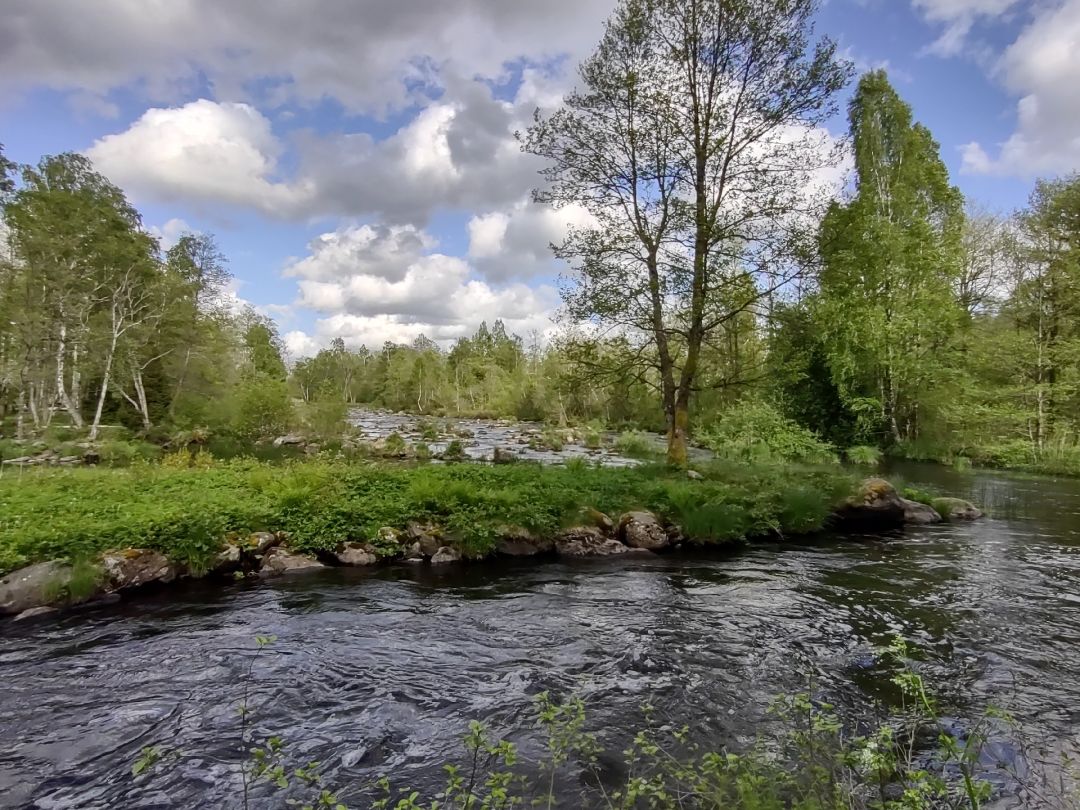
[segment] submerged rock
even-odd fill
[[[369,566],[377,564],[379,559],[369,545],[349,542],[345,544],[344,549],[335,555],[338,561],[344,565],[351,566]]]
[[[40,617],[55,614],[59,612],[58,608],[47,606],[40,606],[25,610],[16,615],[13,621],[21,621]]]
[[[653,551],[664,548],[671,544],[671,539],[668,533],[657,517],[650,512],[642,511],[625,513],[620,519],[618,527],[618,538],[626,545],[633,548]]]
[[[833,520],[844,530],[879,531],[902,527],[905,521],[905,509],[903,500],[893,485],[882,478],[868,478],[862,482],[857,493],[851,496],[834,511]]]
[[[501,555],[516,557],[533,556],[553,551],[555,544],[553,540],[536,536],[522,528],[506,529],[496,544],[496,552]]]
[[[610,556],[628,553],[631,549],[618,541],[607,537],[598,529],[593,527],[576,527],[566,530],[555,539],[555,548],[560,556],[575,557],[589,557]]]
[[[966,500],[955,498],[944,497],[933,500],[933,506],[941,515],[945,519],[951,521],[960,521],[975,520],[983,517],[983,512]]]
[[[50,605],[62,597],[71,574],[71,566],[61,561],[56,560],[35,564],[15,571],[0,579],[0,613],[9,614],[20,614],[31,609]]]
[[[325,568],[324,564],[311,557],[293,553],[279,547],[275,547],[268,552],[263,559],[259,575],[264,578]]]
[[[175,579],[178,573],[176,566],[163,554],[153,550],[129,548],[121,551],[107,552],[101,557],[101,564],[107,579],[109,590],[121,590],[143,586],[155,582],[167,583]]]
[[[461,552],[454,548],[449,546],[442,546],[431,558],[432,565],[439,564],[444,564],[462,561],[462,556]]]
[[[942,522],[943,518],[935,509],[930,506],[923,503],[907,499],[901,498],[901,502],[904,510],[904,520],[905,524],[922,525],[934,524]]]

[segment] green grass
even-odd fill
[[[635,431],[628,431],[620,434],[614,443],[614,447],[617,452],[625,457],[639,459],[649,459],[658,457],[660,453],[657,443],[651,435],[643,432]]]
[[[864,445],[849,447],[844,453],[848,462],[859,465],[872,466],[876,466],[880,461],[882,457],[882,453],[877,447]]]
[[[518,525],[538,533],[553,533],[571,523],[582,507],[590,506],[612,515],[634,508],[650,509],[684,527],[692,539],[725,543],[772,532],[801,533],[820,528],[832,503],[853,489],[853,479],[836,468],[762,467],[722,464],[705,467],[703,481],[687,481],[685,474],[656,465],[627,469],[541,467],[533,464],[490,466],[471,464],[422,465],[353,463],[321,459],[273,465],[244,459],[201,468],[143,463],[127,469],[35,469],[20,477],[0,478],[0,573],[43,559],[89,559],[107,548],[151,547],[197,569],[207,564],[228,532],[289,531],[292,546],[302,552],[330,551],[347,540],[372,540],[382,526],[402,528],[412,519],[440,524],[466,554],[479,557],[491,552],[502,528]]]

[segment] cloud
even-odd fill
[[[980,19],[997,17],[1004,14],[1018,4],[1019,0],[912,0],[914,6],[929,22],[943,25],[944,29],[937,39],[924,50],[936,56],[949,57],[959,55],[966,47],[969,34],[973,27]]]
[[[202,99],[175,109],[150,108],[124,132],[99,138],[86,152],[99,170],[137,197],[145,196],[170,202],[183,199],[201,202],[212,201],[253,207],[271,215],[286,215],[299,209],[312,192],[301,185],[291,185],[273,180],[282,148],[271,129],[270,122],[251,105],[240,103],[219,103]]]
[[[595,222],[584,206],[571,205],[556,209],[533,203],[527,199],[518,202],[507,210],[474,215],[468,223],[469,243],[468,254],[484,277],[490,280],[499,281],[516,278],[521,279],[557,272],[561,266],[554,260],[550,245],[562,243],[570,226],[589,227]]]
[[[999,145],[995,155],[978,141],[963,146],[963,170],[972,173],[1028,176],[1038,174],[1063,173],[1080,169],[1080,138],[1077,127],[1080,116],[1080,95],[1075,90],[1080,71],[1080,0],[1065,0],[1057,5],[1044,7],[1019,35],[1000,60],[998,68],[1006,89],[1018,98],[1016,129],[1008,139]]]
[[[344,228],[318,236],[309,246],[310,254],[287,265],[285,276],[296,278],[299,294],[294,307],[314,311],[319,315],[314,336],[294,331],[286,338],[297,354],[310,353],[311,347],[326,345],[333,337],[342,337],[351,345],[381,346],[384,341],[410,342],[422,334],[445,345],[474,331],[482,321],[504,320],[509,330],[524,334],[552,329],[551,315],[557,303],[557,292],[549,286],[530,287],[520,283],[497,286],[476,278],[472,266],[464,259],[431,252],[435,240],[415,229],[366,226]]]
[[[451,97],[430,103],[393,133],[379,141],[366,131],[325,134],[307,130],[293,134],[294,155],[290,154],[291,171],[284,173],[282,157],[290,147],[275,133],[271,121],[251,104],[200,99],[176,108],[150,108],[126,130],[98,139],[86,152],[100,170],[135,197],[173,203],[181,201],[204,207],[227,205],[246,207],[280,219],[307,220],[324,216],[374,216],[391,223],[424,225],[433,212],[440,209],[488,209],[513,204],[538,183],[539,160],[521,152],[513,133],[526,125],[539,100],[550,102],[555,81],[537,71],[528,71],[514,100],[496,99],[492,87],[480,81],[450,80]]]
[[[497,80],[505,77],[508,63],[523,60],[539,64],[564,54],[578,59],[599,39],[602,21],[611,10],[611,0],[549,0],[542,4],[501,0],[445,0],[441,2],[387,2],[383,0],[319,0],[317,4],[275,0],[176,0],[154,4],[151,14],[144,4],[130,0],[96,0],[92,3],[63,0],[7,0],[0,22],[0,89],[19,90],[42,86],[60,90],[83,90],[98,94],[135,84],[150,101],[174,102],[206,81],[220,100],[312,104],[333,98],[349,111],[379,114],[440,95],[446,73]]]

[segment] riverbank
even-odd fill
[[[186,468],[146,465],[123,469],[42,469],[0,481],[0,574],[0,612],[15,613],[31,608],[77,603],[132,588],[190,577],[267,577],[332,565],[371,565],[390,560],[441,563],[483,559],[492,555],[590,557],[662,551],[683,544],[726,545],[757,538],[810,534],[838,521],[858,530],[877,531],[908,522],[933,522],[942,518],[928,506],[901,499],[888,483],[874,478],[862,484],[848,472],[834,467],[755,467],[715,463],[686,472],[656,465],[612,470],[575,462],[558,468],[531,464],[390,464],[316,460],[274,465],[248,460]],[[975,515],[957,510],[957,519]]]

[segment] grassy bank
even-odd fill
[[[50,558],[81,560],[111,548],[136,547],[155,549],[198,570],[212,558],[229,532],[282,531],[290,533],[290,547],[303,552],[331,551],[347,540],[374,541],[383,526],[402,528],[409,520],[429,521],[445,528],[460,550],[473,557],[488,554],[506,527],[519,526],[541,534],[553,533],[579,519],[581,507],[593,507],[612,515],[631,508],[646,508],[680,525],[688,535],[700,541],[723,543],[770,532],[803,533],[820,528],[836,500],[854,489],[852,476],[836,468],[760,467],[720,464],[701,468],[702,480],[689,480],[684,473],[657,466],[616,470],[573,464],[562,468],[523,464],[492,467],[472,464],[402,465],[313,460],[274,465],[244,459],[187,469],[144,463],[121,469],[36,469],[0,478],[0,573]]]

